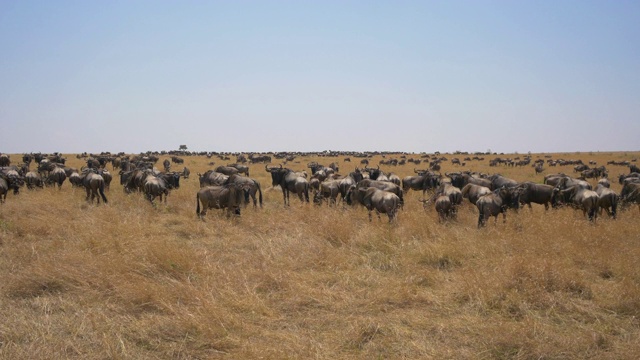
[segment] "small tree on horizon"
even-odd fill
[[[187,150],[187,145],[180,145],[179,148],[179,150]]]

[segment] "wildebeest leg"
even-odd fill
[[[89,200],[91,194],[91,190],[88,186],[86,189],[86,201],[90,201]]]
[[[506,223],[506,210],[502,212],[503,218],[503,223]],[[496,217],[496,222],[497,220],[497,215]]]

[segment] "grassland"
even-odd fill
[[[640,217],[637,206],[620,213],[617,221],[602,217],[593,225],[572,209],[546,210],[540,205],[509,214],[507,222],[476,229],[477,211],[466,203],[455,221],[439,224],[434,210],[423,211],[419,193],[410,192],[396,225],[389,225],[384,217],[369,223],[365,208],[319,207],[292,199],[290,208],[283,207],[281,190],[270,188],[270,180],[262,165],[251,165],[251,175],[261,182],[265,197],[263,209],[244,208],[241,218],[230,218],[212,210],[202,222],[195,215],[195,195],[199,187],[196,173],[209,169],[209,158],[184,157],[193,175],[170,194],[167,204],[152,205],[139,194],[125,195],[116,177],[107,195],[110,204],[97,206],[86,203],[83,191],[64,184],[61,190],[49,188],[9,196],[0,207],[0,346],[0,359],[207,359],[211,358],[248,359],[371,359],[376,358],[503,359],[636,359],[640,353]],[[489,155],[481,162],[468,162],[464,169],[445,162],[442,172],[463,169],[502,174],[517,180],[542,182],[543,175],[550,172],[572,173],[572,167],[549,168],[537,176],[532,168],[488,167]],[[639,153],[552,154],[554,158],[594,160],[603,165],[608,160],[631,160]],[[287,164],[301,171],[309,161],[338,162],[343,173],[357,165],[334,158],[307,157]],[[402,176],[413,175],[413,165],[382,168]],[[612,177],[629,169],[608,166]],[[83,162],[69,154],[69,165],[80,167]]]

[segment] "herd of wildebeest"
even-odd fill
[[[35,153],[23,154],[16,166],[8,154],[0,154],[0,202],[6,201],[7,193],[19,194],[20,188],[61,187],[67,179],[72,186],[86,189],[86,201],[109,202],[104,191],[110,187],[112,175],[107,166],[119,176],[120,184],[126,193],[141,193],[153,204],[156,198],[166,203],[170,190],[179,188],[181,178],[189,178],[190,172],[184,165],[184,156],[216,156],[224,160],[231,160],[230,156],[235,156],[235,163],[217,167],[202,174],[198,173],[200,188],[196,195],[196,214],[202,218],[209,209],[225,209],[228,216],[240,214],[240,209],[252,202],[254,207],[262,207],[263,198],[260,182],[250,177],[248,164],[260,164],[271,175],[272,186],[281,188],[285,206],[289,205],[289,193],[297,195],[301,202],[326,203],[334,207],[339,201],[346,205],[362,205],[368,210],[370,222],[374,212],[387,215],[390,222],[396,222],[398,212],[404,207],[404,194],[410,191],[421,191],[423,207],[435,207],[441,222],[455,217],[461,204],[467,199],[478,208],[478,227],[484,226],[488,218],[502,215],[505,221],[508,210],[535,203],[553,207],[569,206],[583,211],[586,218],[593,221],[604,211],[615,220],[619,208],[634,204],[640,205],[640,171],[634,161],[608,161],[607,166],[620,166],[630,169],[616,179],[622,186],[620,194],[611,189],[607,167],[593,162],[585,164],[580,160],[552,159],[550,155],[533,160],[529,155],[513,159],[496,157],[489,160],[489,166],[532,166],[536,174],[544,172],[544,166],[573,166],[573,176],[562,173],[547,174],[542,184],[527,181],[521,182],[501,175],[464,171],[440,173],[440,164],[445,161],[464,166],[469,161],[485,161],[483,156],[449,158],[438,153],[417,155],[414,159],[410,154],[361,153],[348,152],[251,154],[198,153],[183,151],[162,152],[133,155],[104,153],[76,155],[87,164],[78,169],[65,165],[66,159],[59,153],[47,154]],[[295,171],[283,165],[305,155],[341,157],[344,166],[354,158],[359,158],[359,163],[347,175],[339,173],[339,164],[334,162],[324,165],[315,161],[307,163],[307,169]],[[390,166],[407,164],[424,165],[422,170],[414,169],[414,174],[401,178],[394,173],[381,170],[380,165]],[[373,155],[382,155],[383,159],[375,166],[368,164]],[[156,167],[161,155],[169,156],[162,163],[163,171]],[[586,179],[598,179],[595,189]],[[181,171],[171,171],[172,166],[181,167]],[[273,156],[279,164],[272,166]]]

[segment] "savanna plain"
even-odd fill
[[[433,207],[423,209],[420,192],[408,192],[396,223],[390,224],[384,215],[369,222],[366,209],[339,204],[333,207],[302,203],[292,195],[290,207],[284,207],[281,189],[271,187],[271,178],[262,164],[249,165],[251,177],[260,181],[264,195],[263,208],[244,207],[239,218],[212,208],[202,221],[196,214],[196,195],[199,185],[197,174],[229,162],[203,156],[182,156],[192,175],[171,192],[166,203],[152,204],[139,193],[125,194],[115,170],[106,205],[85,202],[85,192],[65,182],[61,189],[51,187],[30,191],[23,187],[19,195],[9,194],[0,211],[0,359],[312,359],[637,359],[640,353],[640,215],[637,205],[620,211],[615,221],[604,214],[591,224],[580,211],[567,208],[545,210],[541,204],[508,213],[506,222],[490,220],[485,228],[477,229],[477,209],[465,199],[456,219],[440,223]],[[542,182],[545,173],[564,172],[574,177],[573,166],[546,167],[539,175],[530,167],[488,166],[494,155],[485,155],[482,161],[469,161],[462,167],[443,161],[441,172],[465,170],[502,174],[518,181]],[[596,152],[592,153],[532,154],[532,158],[579,159],[607,166],[614,191],[621,191],[616,175],[629,172],[629,167],[606,165],[608,160],[631,160],[640,157],[640,153]],[[307,162],[337,163],[345,174],[360,165],[357,158],[305,156],[285,165],[295,170],[307,170]],[[400,166],[380,166],[403,177],[414,174],[414,163]],[[68,165],[80,168],[86,161],[67,153]],[[378,154],[369,159],[374,167],[382,158]],[[11,154],[12,163],[17,163],[22,154]]]

